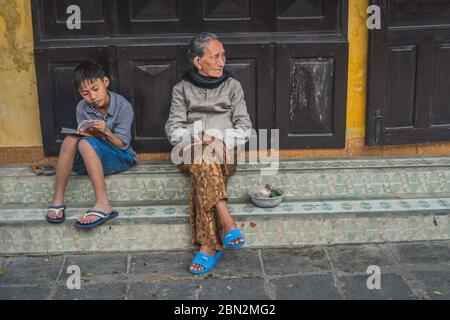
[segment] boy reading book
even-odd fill
[[[79,127],[91,128],[90,132],[100,132],[100,134],[86,136],[80,135],[68,135],[63,141],[58,159],[53,204],[49,207],[46,218],[49,223],[62,223],[65,219],[64,192],[72,170],[81,175],[88,175],[92,183],[95,193],[96,201],[92,208],[75,223],[78,228],[93,228],[118,215],[112,208],[107,196],[104,176],[115,173],[124,172],[137,163],[137,157],[130,144],[131,138],[131,127],[134,115],[131,105],[123,96],[108,90],[109,80],[101,66],[92,60],[83,62],[74,69],[73,76],[76,88],[83,99],[78,104],[76,110],[76,116]]]
[[[102,132],[92,126],[89,123],[83,122],[78,125],[77,129],[72,129],[63,127],[61,131],[61,133],[66,134],[71,134],[81,136],[86,136],[103,137],[105,136]]]

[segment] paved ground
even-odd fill
[[[410,299],[450,299],[450,241],[323,246],[284,248],[272,248],[227,250],[212,272],[206,276],[193,276],[186,270],[194,251],[134,253],[130,254],[123,253],[26,257],[22,256],[0,257],[0,299],[187,299],[191,300],[214,299]],[[81,274],[80,289],[68,289],[67,284],[70,274],[66,272],[71,265],[79,266]],[[367,283],[377,286],[374,273],[368,274],[367,270],[370,265],[380,267],[380,289],[368,290]]]

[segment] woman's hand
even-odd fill
[[[222,140],[214,138],[214,137],[206,135],[204,135],[203,139],[203,143],[204,145],[208,145],[212,144],[216,150],[222,148],[222,154],[224,158],[226,155],[226,146],[224,142]],[[222,158],[221,160],[223,160]]]
[[[208,145],[214,142],[215,140],[215,138],[211,136],[205,134],[203,135],[203,139],[202,143],[205,145]]]

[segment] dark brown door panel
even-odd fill
[[[122,94],[131,102],[135,112],[135,120],[133,128],[133,145],[137,151],[169,151],[171,147],[166,137],[164,127],[169,113],[172,88],[181,78],[183,71],[189,67],[184,57],[186,48],[179,46],[132,46],[118,47],[119,85]]]
[[[276,128],[280,129],[280,148],[295,148],[323,147],[330,148],[345,148],[345,130],[347,71],[347,54],[348,48],[346,43],[336,43],[334,44],[313,44],[279,45],[277,51],[277,67]]]
[[[174,33],[195,32],[192,14],[197,11],[193,7],[195,4],[193,0],[124,0],[118,2],[117,18],[118,20],[118,33],[122,35],[157,34],[164,33]]]
[[[38,20],[41,23],[35,25],[35,32],[36,38],[42,40],[84,38],[97,38],[107,36],[112,33],[112,26],[113,20],[111,13],[114,9],[114,1],[108,0],[33,0],[33,9],[34,21]],[[77,5],[80,9],[81,22],[80,29],[68,29],[66,23],[71,14],[66,11],[72,5]]]
[[[434,0],[411,1],[399,0],[374,0],[370,3],[381,6],[381,30],[371,30],[369,36],[368,83],[366,125],[366,145],[372,146],[376,145],[405,144],[450,140],[450,90],[450,7],[448,1]]]
[[[346,26],[342,25],[343,11],[347,10],[346,1],[312,0],[279,0],[274,2],[274,11],[272,31],[285,32],[296,30],[297,32],[306,33],[313,31],[341,33]]]

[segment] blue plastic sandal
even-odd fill
[[[196,264],[202,266],[203,266],[204,270],[194,271],[190,269],[189,269],[191,273],[196,274],[203,274],[209,271],[215,264],[222,254],[222,251],[217,251],[215,255],[216,256],[210,256],[205,254],[201,252],[197,252],[194,258],[191,263],[192,266],[192,264]]]
[[[48,207],[48,211],[52,211],[56,213],[57,215],[62,209],[62,214],[61,218],[50,218],[47,213],[46,218],[46,219],[49,223],[56,224],[64,222],[66,217],[65,214],[66,206],[64,205],[60,205],[58,206],[50,206]]]
[[[86,217],[94,215],[99,217],[100,219],[88,224],[83,224],[78,221],[77,221],[75,225],[76,227],[86,229],[93,228],[100,225],[104,223],[108,220],[112,219],[118,216],[119,214],[118,212],[114,211],[113,210],[110,214],[106,214],[105,212],[98,210],[90,210],[81,218],[86,218]]]
[[[226,234],[223,241],[226,248],[231,249],[235,249],[243,247],[245,245],[245,241],[234,245],[231,244],[231,242],[240,238],[245,238],[239,229],[233,229]]]

